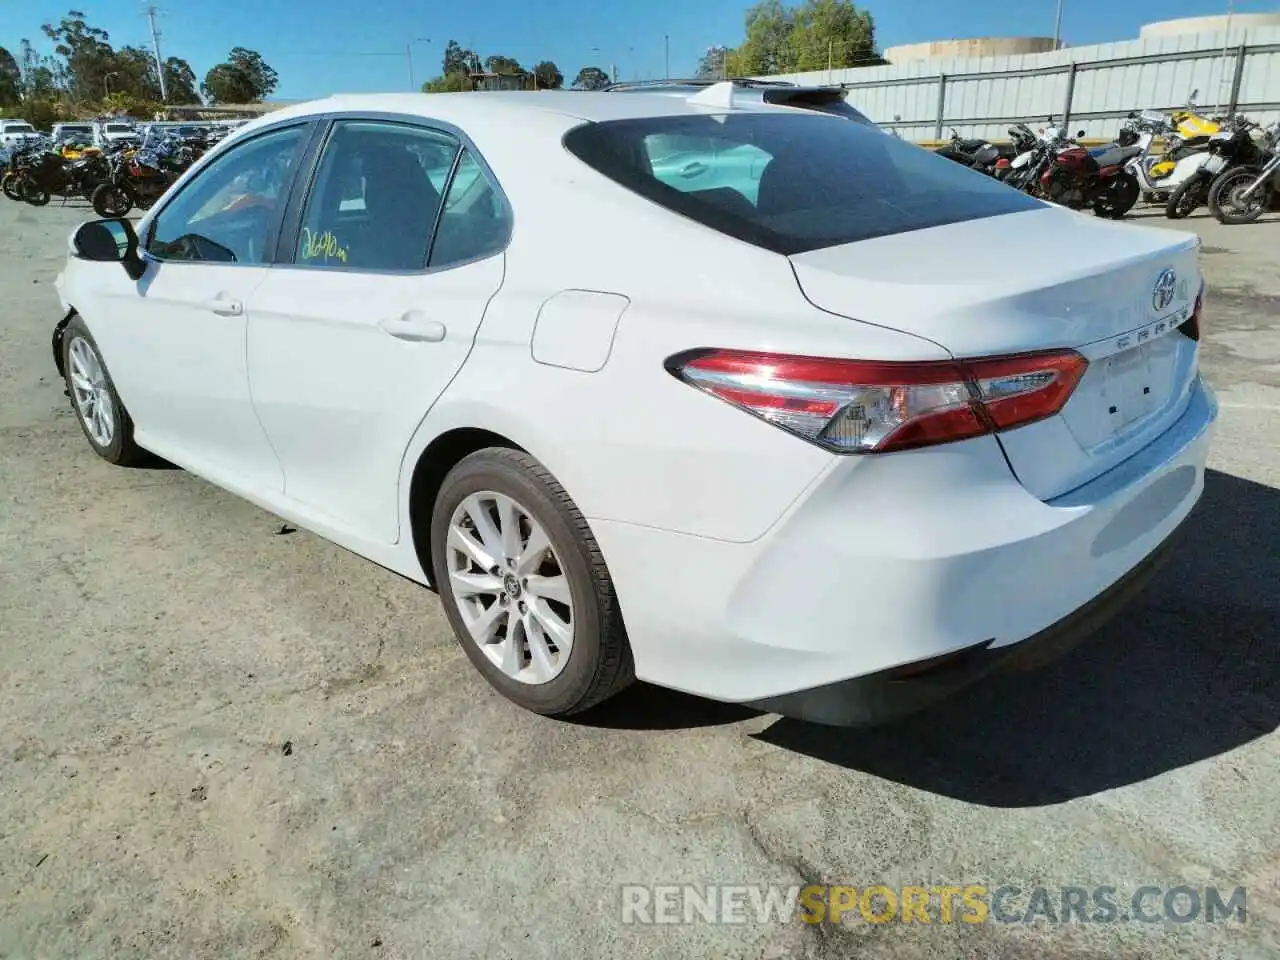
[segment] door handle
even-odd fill
[[[400,316],[382,320],[378,325],[383,331],[398,339],[413,342],[439,342],[444,340],[447,331],[445,325],[437,321],[430,320],[419,311],[410,311]]]
[[[238,300],[230,299],[222,296],[218,296],[206,300],[201,303],[202,308],[221,316],[241,316],[243,312],[243,303]]]
[[[682,168],[680,172],[681,177],[686,178],[692,178],[701,174],[708,169],[707,165],[700,162],[694,161]]]

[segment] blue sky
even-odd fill
[[[331,93],[409,89],[409,67],[404,48],[408,38],[431,38],[412,45],[417,84],[438,72],[445,43],[452,38],[482,54],[510,55],[527,65],[542,59],[554,60],[570,82],[582,65],[616,66],[622,80],[664,75],[664,35],[669,35],[672,75],[691,73],[702,50],[714,43],[736,44],[742,38],[742,17],[749,0],[700,0],[669,5],[665,14],[654,0],[481,0],[475,3],[414,0],[158,0],[163,54],[187,58],[200,78],[236,44],[258,50],[280,74],[279,98],[311,98]],[[870,0],[862,5],[875,16],[879,46],[955,37],[1052,34],[1056,0]],[[39,25],[59,20],[70,6],[84,11],[89,22],[107,29],[114,45],[149,43],[142,0],[0,0],[0,45],[16,52],[21,38],[28,37],[43,52],[51,52]],[[1226,0],[1064,0],[1063,37],[1074,45],[1133,38],[1142,22],[1225,12]],[[1237,11],[1275,10],[1280,0],[1235,0]]]

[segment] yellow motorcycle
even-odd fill
[[[1148,174],[1152,181],[1157,181],[1171,175],[1178,161],[1189,154],[1206,150],[1211,137],[1222,129],[1221,118],[1211,118],[1198,112],[1194,101],[1198,91],[1194,91],[1185,109],[1173,112],[1170,119],[1173,130],[1166,138],[1166,150],[1159,160],[1149,169]]]

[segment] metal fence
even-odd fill
[[[1033,54],[962,59],[949,58],[878,67],[801,73],[775,78],[804,83],[839,84],[850,91],[848,100],[881,126],[897,130],[904,139],[919,141],[941,140],[953,127],[966,136],[1005,139],[1013,122],[1066,118],[1072,132],[1083,128],[1087,137],[1112,137],[1129,111],[1145,109],[1168,110],[1183,106],[1195,89],[1201,106],[1241,112],[1264,124],[1280,117],[1280,28],[1266,28],[1160,37]]]

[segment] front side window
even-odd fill
[[[238,145],[216,159],[192,179],[177,196],[160,211],[150,228],[147,249],[152,256],[166,261],[204,261],[258,264],[268,261],[271,230],[293,174],[304,140],[305,126],[295,126],[266,133]]]
[[[877,128],[805,111],[641,118],[588,124],[572,129],[564,138],[565,146],[582,161],[623,186],[668,209],[735,238],[787,255],[925,228],[1039,208],[1044,204],[988,177],[880,132]]]
[[[389,122],[346,120],[336,122],[326,144],[306,203],[297,240],[294,262],[306,266],[395,271],[422,270],[426,265],[429,244],[460,146],[456,139],[441,132]]]

